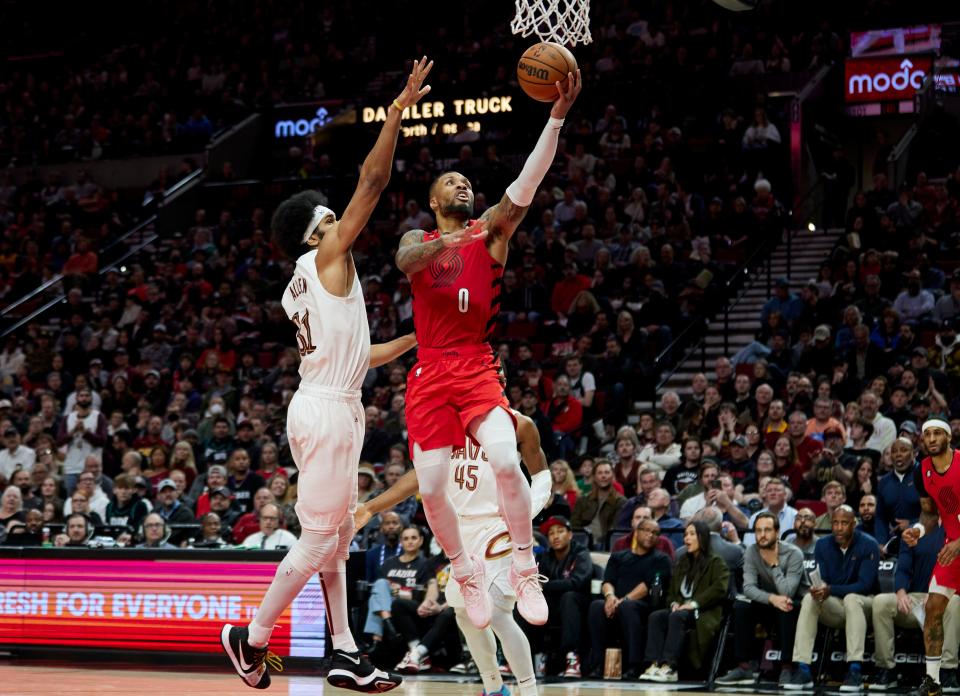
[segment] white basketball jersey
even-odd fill
[[[448,494],[458,515],[462,518],[484,518],[488,517],[499,518],[499,510],[496,479],[484,450],[467,437],[464,447],[454,449],[451,456],[452,464],[448,481]]]
[[[294,274],[283,295],[282,305],[287,315],[296,326],[298,347],[301,359],[299,371],[303,381],[339,390],[359,390],[369,366],[370,354],[370,335],[362,289],[355,271],[353,285],[347,298],[334,296],[321,285],[316,268],[315,257],[317,252],[313,250],[303,255],[297,260]]]

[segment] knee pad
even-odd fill
[[[285,560],[298,572],[308,577],[320,571],[334,556],[337,550],[338,536],[332,533],[320,533],[303,529],[300,539],[293,546],[288,553]]]

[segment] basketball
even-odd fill
[[[517,67],[518,80],[524,92],[534,100],[545,102],[555,101],[559,97],[555,83],[559,81],[564,89],[570,73],[577,71],[576,60],[571,52],[560,44],[552,42],[542,42],[528,48],[521,57]]]

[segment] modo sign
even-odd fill
[[[845,99],[847,103],[910,100],[922,85],[925,78],[932,70],[933,58],[927,55],[904,57],[846,59],[845,68]]]

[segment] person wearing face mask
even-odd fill
[[[66,417],[61,419],[57,435],[57,445],[61,447],[66,446],[66,455],[63,465],[64,478],[68,493],[73,493],[77,480],[83,471],[86,458],[91,454],[102,458],[103,448],[107,440],[108,424],[106,417],[99,411],[93,408],[92,393],[87,387],[77,392],[75,410]]]

